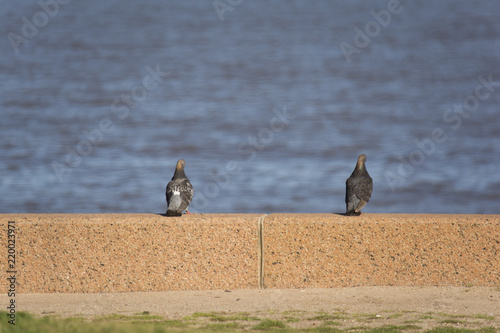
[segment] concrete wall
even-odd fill
[[[324,215],[302,215],[272,214],[265,220],[265,262],[264,279],[266,287],[274,288],[364,286],[374,285],[379,286],[401,285],[410,286],[452,285],[500,286],[500,216],[482,215],[422,215],[364,214],[359,217],[351,217]]]
[[[397,285],[415,286],[448,285],[500,286],[500,215],[432,215],[364,214],[359,217],[348,217],[332,214],[196,214],[173,217],[151,214],[0,214],[0,243],[8,245],[8,221],[14,221],[9,228],[15,230],[16,272],[17,293],[80,293],[216,289],[338,287],[342,286]],[[0,253],[0,266],[6,278],[0,280],[1,294],[8,291],[8,246],[3,246],[4,255]]]

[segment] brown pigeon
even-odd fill
[[[370,200],[373,188],[373,184],[372,179],[368,173],[365,164],[366,158],[366,154],[361,154],[358,158],[356,166],[354,170],[346,182],[346,195],[345,199],[346,205],[346,216],[358,216],[361,214],[361,210],[368,202]]]

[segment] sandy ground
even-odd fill
[[[170,319],[183,318],[198,312],[208,313],[213,312],[239,313],[243,312],[256,314],[276,313],[291,313],[298,311],[309,316],[322,312],[329,313],[341,312],[352,314],[379,314],[385,318],[384,324],[401,324],[401,318],[390,320],[397,313],[412,313],[414,319],[416,314],[447,314],[456,317],[481,315],[490,317],[487,322],[480,325],[500,328],[500,287],[352,287],[348,288],[289,290],[272,289],[256,290],[173,291],[144,293],[76,294],[28,294],[16,295],[17,310],[43,315],[80,316],[90,317],[114,314],[130,315],[147,312],[153,315],[160,315]],[[441,317],[438,322],[425,325],[431,327],[443,322]],[[1,295],[3,304],[7,304],[7,295]],[[307,321],[307,325],[314,325],[312,321]]]

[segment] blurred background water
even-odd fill
[[[186,160],[186,172],[196,190],[190,211],[204,213],[344,212],[345,181],[353,170],[359,153],[367,154],[367,168],[374,181],[374,193],[365,213],[500,213],[500,120],[500,1],[403,1],[393,8],[390,1],[283,1],[273,0],[211,1],[64,1],[1,1],[0,82],[1,89],[0,158],[0,213],[164,213],[166,208],[164,192],[179,157]]]

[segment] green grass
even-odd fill
[[[0,333],[9,332],[44,333],[88,333],[92,332],[101,333],[172,333],[191,332],[195,333],[208,332],[288,332],[378,333],[411,333],[415,332],[430,333],[500,333],[500,329],[494,327],[495,316],[481,314],[466,316],[462,315],[405,313],[401,312],[384,312],[383,316],[372,314],[337,312],[309,312],[301,311],[248,313],[244,312],[238,313],[215,312],[205,313],[199,312],[181,319],[170,319],[145,312],[129,315],[115,314],[91,318],[76,317],[64,318],[53,315],[38,316],[22,312],[16,312],[16,326],[8,324],[6,311],[0,311]],[[425,322],[426,326],[435,327],[429,330],[424,330],[414,323],[410,323],[411,319],[422,319],[422,316],[428,316],[430,321]]]
[[[486,328],[482,328],[478,330],[477,331],[477,332],[482,333],[494,333],[500,330],[497,326],[497,328],[491,327],[484,327]]]
[[[453,319],[449,318],[451,319],[447,319],[440,321],[440,323],[445,324],[449,324],[453,325],[464,324],[465,322],[465,321],[454,319]]]
[[[403,332],[406,330],[413,330],[417,329],[413,326],[408,326],[390,325],[386,325],[375,329],[370,330],[370,332],[377,333],[398,333]]]
[[[300,322],[301,320],[300,318],[294,317],[287,316],[283,317],[283,319],[284,320],[289,323],[291,323]]]
[[[177,319],[171,319],[169,320],[165,320],[161,322],[161,326],[165,327],[166,328],[185,328],[190,326],[191,322],[185,320]]]
[[[493,333],[497,332],[497,329],[490,327],[483,328],[476,330],[460,328],[448,327],[439,327],[432,329],[425,332],[426,333]]]
[[[287,325],[281,321],[277,320],[268,319],[264,319],[259,322],[259,323],[252,327],[253,330],[268,330],[279,329],[283,329],[287,327]]]
[[[229,323],[223,323],[209,324],[202,327],[201,328],[201,329],[217,331],[231,330],[235,330],[242,327],[240,324],[233,322]]]
[[[420,327],[415,325],[409,324],[407,325],[385,325],[381,327],[380,328],[380,329],[384,330],[389,330],[397,332],[403,332],[409,330],[413,331],[415,330],[419,330],[422,328]]]
[[[420,316],[419,315],[419,319],[425,320],[423,319],[430,320],[434,319],[436,318],[434,314],[432,313],[427,313],[425,314],[424,314]]]
[[[354,326],[356,327],[351,327],[344,330],[346,332],[368,332],[369,329],[365,326]]]
[[[321,314],[313,317],[307,318],[307,320],[321,321],[326,320],[334,320],[345,319],[349,318],[343,315],[331,314]]]
[[[491,321],[495,320],[495,317],[493,316],[482,314],[477,314],[472,317],[478,319],[482,319],[486,320]]]
[[[330,327],[326,326],[320,326],[322,327],[317,327],[311,328],[305,331],[310,332],[335,333],[339,333],[343,332],[343,331],[337,328]]]
[[[20,312],[16,312],[16,325],[8,324],[6,320],[0,320],[0,332],[46,333],[44,332],[57,333],[89,333],[94,332],[98,333],[113,332],[126,332],[131,324],[113,320],[104,322],[104,321],[94,323],[80,318],[61,318],[53,316],[40,317],[36,317],[26,313]],[[153,326],[151,324],[143,326],[138,326],[134,327],[134,333],[154,333]],[[0,318],[4,319],[6,317],[5,313],[1,313]]]
[[[138,314],[130,316],[115,314],[111,314],[113,315],[99,317],[94,320],[95,321],[110,321],[115,320],[132,321],[136,321],[140,320],[144,321],[163,320],[164,320],[164,317],[155,315],[143,314]]]
[[[394,319],[399,318],[405,315],[402,313],[395,313],[390,315],[386,318]]]
[[[287,311],[283,311],[282,314],[287,315],[299,315],[308,313],[304,310],[285,310]]]
[[[194,319],[199,318],[206,318],[210,320],[211,321],[221,322],[236,321],[256,321],[260,320],[259,318],[254,316],[250,316],[249,314],[244,312],[236,314],[218,313],[213,312],[209,313],[200,313],[198,312],[189,317],[186,317],[187,319],[192,318]]]
[[[476,331],[468,329],[455,328],[451,327],[438,327],[427,331],[426,333],[472,333],[476,332]]]
[[[359,323],[360,322],[370,322],[370,321],[382,319],[381,315],[375,314],[364,314],[360,313],[362,314],[355,314],[353,315]]]
[[[323,324],[323,326],[341,326],[341,323],[340,322],[332,321],[325,321]]]

